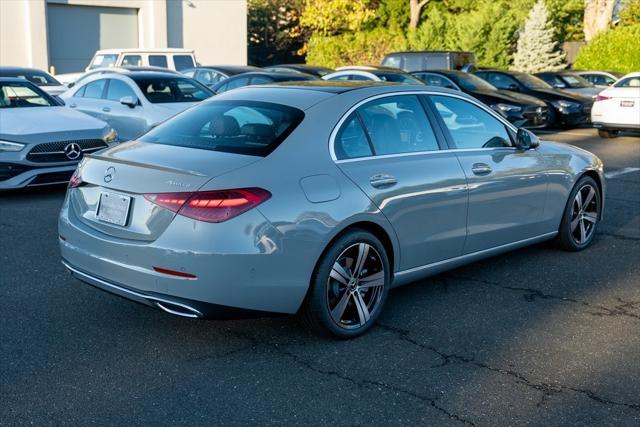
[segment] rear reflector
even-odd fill
[[[75,188],[80,186],[84,183],[78,175],[78,171],[76,168],[76,170],[71,177],[68,184],[68,188]]]
[[[195,275],[183,272],[166,269],[159,267],[153,266],[153,268],[156,272],[169,275],[186,278],[196,278],[196,276]]]
[[[241,189],[194,192],[184,192],[149,194],[143,195],[147,200],[180,215],[206,222],[219,223],[237,216],[257,206],[270,198],[272,194],[261,188],[245,188]]]
[[[597,95],[595,99],[595,102],[602,101],[610,99],[610,97],[605,96],[601,95]]]

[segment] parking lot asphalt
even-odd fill
[[[608,176],[605,218],[592,247],[580,253],[565,253],[546,243],[485,260],[392,291],[381,319],[369,334],[353,341],[336,341],[312,336],[294,316],[234,321],[199,321],[174,317],[99,291],[72,279],[60,264],[55,223],[64,194],[64,187],[22,191],[0,194],[0,425],[83,424],[221,424],[458,425],[546,424],[551,425],[640,425],[640,169],[640,137],[601,140],[593,129],[577,129],[558,133],[543,133],[542,138],[570,143],[595,152],[604,160]]]

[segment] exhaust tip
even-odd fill
[[[196,309],[183,304],[150,298],[150,300],[155,306],[164,311],[171,314],[182,317],[191,318],[200,318],[204,317],[202,313]]]

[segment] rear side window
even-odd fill
[[[149,55],[148,57],[149,65],[151,66],[155,66],[164,68],[168,68],[167,57],[164,55]]]
[[[631,87],[640,88],[640,76],[635,76],[637,77],[629,77],[621,80],[614,84],[614,87]]]
[[[478,73],[478,76],[486,80],[493,85],[500,89],[508,89],[510,85],[519,86],[516,80],[509,76],[495,73],[484,73],[482,74]]]
[[[264,157],[273,151],[295,129],[304,117],[304,113],[298,109],[278,104],[247,101],[221,101],[202,104],[185,112],[162,124],[143,136],[141,140],[146,142],[208,150]]]
[[[186,69],[193,68],[195,65],[191,56],[187,55],[174,55],[173,57],[175,68],[178,72],[179,71]]]
[[[126,55],[125,57],[124,55],[122,62],[122,66],[141,66],[142,64],[142,59],[140,55]]]
[[[403,95],[386,97],[372,101],[364,105],[357,110],[368,133],[375,155],[383,155],[438,150],[439,148],[436,137],[424,110],[416,95]]]
[[[334,149],[336,157],[339,160],[372,156],[373,152],[368,139],[357,115],[354,113],[346,121],[338,133],[335,142]]]

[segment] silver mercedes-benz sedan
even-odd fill
[[[83,154],[94,152],[117,142],[117,133],[104,122],[82,113],[65,108],[62,103],[46,93],[32,83],[20,78],[12,78],[0,77],[0,190],[68,182]]]
[[[301,313],[314,329],[343,338],[358,336],[372,326],[382,311],[389,289],[482,258],[552,238],[564,249],[575,251],[586,248],[592,241],[604,207],[603,163],[593,154],[569,145],[540,141],[527,130],[517,129],[487,106],[460,92],[430,87],[353,82],[297,82],[292,84],[247,87],[219,95],[174,117],[138,139],[84,158],[74,175],[59,218],[59,241],[64,265],[81,281],[118,295],[185,317],[224,317],[267,312]]]

